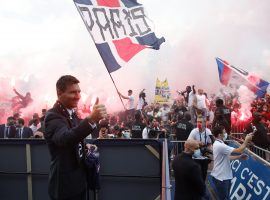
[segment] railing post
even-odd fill
[[[33,200],[32,187],[32,176],[31,171],[32,173],[31,164],[31,149],[30,144],[26,144],[26,154],[27,174],[28,172],[27,177],[27,186],[28,196],[28,200]]]
[[[162,169],[162,191],[161,200],[171,200],[171,190],[170,177],[169,166],[168,149],[167,139],[166,138],[163,142],[163,152]]]

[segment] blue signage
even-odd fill
[[[230,199],[233,200],[270,200],[270,167],[265,165],[265,164],[251,155],[246,152],[249,156],[248,160],[233,160],[231,163],[231,167],[233,174],[233,179],[231,180]],[[210,175],[209,179],[210,185],[215,188],[212,181]],[[239,146],[235,143],[230,143],[230,146],[237,147]]]

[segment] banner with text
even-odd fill
[[[138,53],[145,48],[149,48],[158,50],[160,46],[166,40],[163,38],[157,38],[151,27],[144,8],[142,4],[138,3],[137,0],[74,0],[76,6],[85,24],[87,29],[92,37],[98,50],[109,73],[116,71]]]
[[[171,94],[170,93],[169,85],[167,79],[164,80],[166,81],[161,81],[158,79],[156,80],[155,97],[155,102],[158,103],[169,103]]]
[[[230,199],[233,200],[270,200],[270,167],[261,161],[257,159],[250,154],[248,160],[233,160],[231,163],[231,168],[233,172],[233,179],[231,180]],[[239,146],[237,143],[230,143],[230,146],[235,147],[235,148]],[[209,176],[209,180],[212,187],[213,185],[213,189],[215,188],[212,181],[211,176]]]

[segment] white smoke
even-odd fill
[[[269,10],[270,0],[262,0],[258,3],[251,0],[247,0],[243,2],[216,0],[215,2],[208,0],[195,2],[188,0],[170,0],[169,6],[164,6],[164,0],[155,1],[141,1],[147,11],[149,17],[155,24],[157,36],[164,36],[166,40],[159,51],[151,50],[144,50],[137,55],[124,67],[112,74],[116,84],[120,91],[125,95],[128,89],[133,89],[136,100],[140,91],[145,88],[148,101],[152,101],[154,96],[156,78],[163,80],[168,79],[171,91],[184,90],[187,85],[194,85],[198,88],[202,88],[208,93],[214,92],[221,86],[218,79],[217,65],[215,61],[215,56],[227,60],[234,65],[245,69],[250,72],[254,71],[264,79],[269,81],[270,52],[268,40],[270,42]],[[14,94],[10,83],[13,76],[15,80],[15,86],[18,91],[23,94],[30,91],[35,103],[28,109],[40,113],[41,108],[51,107],[56,98],[55,84],[60,75],[71,74],[75,76],[81,81],[80,85],[85,99],[90,99],[94,96],[99,96],[101,103],[105,103],[110,111],[124,109],[101,59],[74,5],[73,1],[59,0],[29,0],[25,1],[15,0],[6,2],[0,6],[0,21],[1,25],[0,42],[0,76],[1,88],[0,103],[4,103],[3,97],[10,99]]]

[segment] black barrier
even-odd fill
[[[101,180],[101,189],[98,195],[99,199],[110,200],[114,199],[121,200],[119,199],[128,200],[154,200],[160,197],[161,191],[161,173],[162,165],[161,158],[162,144],[155,140],[149,140],[129,139],[125,140],[121,139],[109,139],[107,140],[97,140],[93,142],[99,147],[101,168],[100,172]]]
[[[50,160],[48,149],[46,144],[44,140],[40,139],[35,139],[31,140],[25,139],[1,139],[0,142],[0,198],[4,200],[19,200],[17,199],[24,200],[49,200],[47,182],[48,184],[48,175]]]
[[[101,184],[101,190],[98,192],[97,199],[104,200],[139,200],[153,200],[158,199],[161,193],[162,145],[160,142],[153,140],[138,140],[112,139],[110,140],[100,140],[90,141],[99,146],[101,170],[100,168]],[[0,139],[0,200],[48,200],[48,177],[50,158],[47,145],[43,139]],[[94,199],[92,193],[90,200]]]

